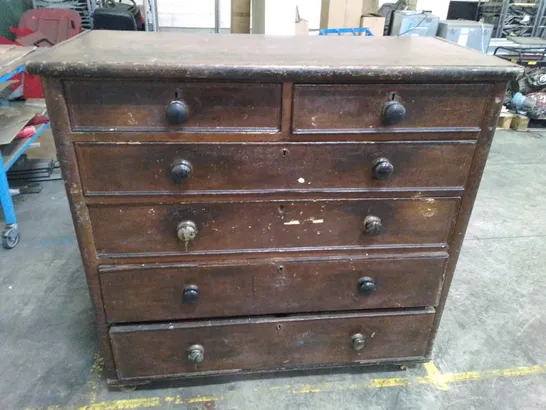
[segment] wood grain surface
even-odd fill
[[[348,258],[324,258],[315,260],[275,259],[253,262],[243,260],[214,263],[167,265],[160,267],[153,265],[134,265],[102,272],[100,278],[107,316],[110,323],[155,321],[182,319],[328,311],[433,306],[437,304],[447,254],[428,257],[413,257],[393,254],[374,259],[355,256]],[[184,291],[189,285],[198,286],[199,302],[192,304],[183,301]],[[369,294],[359,292],[359,280],[364,277],[372,278],[377,291]]]
[[[101,256],[130,256],[145,253],[150,255],[174,254],[233,253],[243,250],[265,251],[276,250],[292,251],[316,248],[363,248],[377,246],[404,246],[420,244],[444,244],[447,240],[459,200],[451,198],[418,198],[420,199],[362,200],[264,201],[199,203],[138,206],[90,206],[89,211],[97,253]],[[177,237],[177,225],[183,221],[192,221],[197,225],[198,234],[194,240],[183,242]],[[383,232],[377,235],[363,234],[363,221],[369,215],[377,216],[382,219]]]
[[[426,144],[420,143],[391,144],[387,143],[365,144],[345,143],[273,144],[115,144],[75,144],[80,164],[82,183],[87,194],[104,195],[180,193],[208,191],[220,192],[245,191],[313,191],[350,189],[364,191],[388,190],[389,188],[442,189],[462,189],[465,183],[475,144],[471,142]],[[169,171],[171,164],[178,160],[185,160],[191,164],[193,170],[190,178],[185,183],[175,183]],[[380,158],[387,158],[394,167],[393,175],[383,180],[376,179],[373,174],[374,161]]]
[[[284,318],[265,318],[194,322],[182,322],[113,326],[110,330],[118,377],[122,379],[127,378],[169,376],[185,373],[195,373],[249,370],[265,368],[284,368],[304,365],[367,361],[397,357],[418,357],[423,355],[434,314],[434,309],[381,313],[329,314],[309,316],[295,316]],[[188,360],[187,348],[196,344],[202,345],[204,349],[204,360],[200,363],[193,363]],[[354,350],[351,345],[351,336],[358,333],[366,338],[366,346],[361,350]]]
[[[293,128],[296,133],[352,132],[361,133],[376,128],[394,129],[399,128],[456,127],[479,127],[492,86],[488,84],[475,84],[471,85],[459,84],[417,84],[413,85],[399,84],[368,84],[364,85],[296,85],[294,89]],[[405,118],[398,124],[387,126],[382,123],[382,112],[386,103],[393,100],[403,104],[406,110]]]
[[[71,126],[75,131],[136,131],[140,130],[153,131],[206,132],[247,131],[277,131],[280,127],[281,84],[259,84],[174,81],[126,81],[122,82],[105,80],[95,81],[65,81],[64,86],[70,110]],[[181,100],[189,106],[189,119],[181,125],[170,125],[166,116],[166,108],[172,100]]]

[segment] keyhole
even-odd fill
[[[282,274],[284,271],[284,265],[283,267],[282,265],[278,267],[279,272]]]
[[[282,152],[283,157],[286,157],[288,152],[288,151],[287,149],[283,149]]]
[[[280,214],[284,214],[285,210],[285,209],[284,205],[280,205],[278,208]]]
[[[396,94],[395,92],[391,92],[389,97],[391,101],[394,101],[396,98]]]
[[[174,91],[174,99],[177,100],[180,98],[180,92],[178,89]]]
[[[279,324],[276,326],[277,330],[282,330],[282,326],[283,325]]]

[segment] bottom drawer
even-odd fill
[[[434,316],[434,308],[408,311],[294,316],[279,318],[271,317],[247,319],[113,326],[110,333],[118,376],[120,379],[157,377],[190,374],[285,368],[309,365],[334,364],[402,358],[423,358]]]

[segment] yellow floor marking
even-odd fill
[[[427,373],[426,379],[428,379],[430,384],[431,384],[439,390],[445,391],[448,390],[448,386],[443,379],[442,375],[438,369],[432,361],[423,364]]]
[[[217,398],[213,396],[199,396],[197,397],[191,398],[186,401],[189,403],[203,403],[215,401],[223,399],[220,397]]]
[[[109,401],[91,404],[87,406],[82,407],[78,410],[124,410],[144,408],[149,408],[158,407],[162,405],[164,400],[160,397],[154,397],[152,398],[133,399],[121,400]]]
[[[393,387],[408,386],[412,384],[409,378],[386,378],[382,379],[372,379],[367,388],[376,388]]]
[[[546,364],[544,365],[538,365],[527,367],[521,367],[509,369],[500,369],[476,372],[450,373],[443,374],[442,378],[445,383],[456,383],[491,379],[496,378],[519,377],[546,374]]]
[[[92,404],[96,402],[97,394],[97,389],[99,384],[102,380],[102,376],[104,367],[104,361],[102,357],[99,353],[95,353],[93,363],[90,370],[90,376],[89,380],[87,384],[89,388],[88,399],[88,403]]]
[[[346,385],[342,383],[325,383],[275,386],[254,389],[255,392],[267,392],[271,393],[285,391],[290,394],[312,394],[324,392],[384,388],[416,386],[422,385],[431,386],[442,391],[447,390],[450,384],[463,383],[500,378],[525,377],[540,375],[546,375],[546,364],[524,367],[453,373],[441,373],[432,361],[424,364],[427,375],[414,377],[376,378],[360,383]],[[91,403],[77,410],[125,410],[140,409],[182,404],[216,402],[237,395],[236,390],[222,396],[200,396],[185,398],[179,395],[175,396],[120,400]],[[56,409],[61,407],[54,406],[49,409]]]

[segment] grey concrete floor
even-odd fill
[[[458,266],[434,352],[435,374],[431,366],[393,372],[375,368],[374,372],[310,374],[303,373],[275,378],[267,376],[260,379],[191,387],[160,388],[130,392],[109,392],[101,375],[91,308],[64,190],[60,182],[45,183],[41,194],[17,198],[16,208],[22,231],[22,241],[16,249],[0,253],[0,409],[36,408],[130,409],[137,408],[236,409],[545,409],[546,403],[546,133],[497,132]]]

